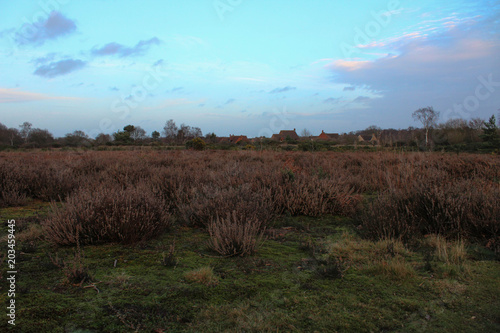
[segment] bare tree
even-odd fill
[[[312,135],[310,131],[308,129],[305,128],[301,131],[301,135],[299,136],[304,137],[310,137]]]
[[[135,127],[134,126],[134,130],[131,133],[131,137],[134,141],[141,140],[147,138],[146,131],[139,126]]]
[[[198,127],[192,127],[191,130],[190,136],[194,137],[194,138],[198,137],[201,138],[202,136],[202,132],[200,128]]]
[[[425,137],[426,147],[428,147],[428,136],[429,130],[433,128],[434,125],[435,127],[436,122],[439,117],[439,112],[435,111],[432,107],[425,107],[427,108],[422,108],[417,110],[412,113],[412,117],[416,120],[420,121],[423,125],[425,129]]]
[[[473,118],[468,121],[469,133],[469,140],[472,142],[481,142],[480,135],[485,122],[483,119],[477,118]]]
[[[30,133],[32,129],[32,124],[29,122],[24,122],[23,124],[19,126],[21,129],[19,133],[23,139],[25,143],[27,143],[29,139]]]
[[[187,138],[190,138],[191,134],[191,128],[190,126],[183,123],[180,127],[177,133],[177,138],[179,141],[180,142],[185,142],[183,141]]]
[[[8,131],[8,136],[11,147],[12,146],[19,144],[22,142],[22,139],[20,135],[18,130],[15,128],[9,128]]]
[[[163,130],[165,137],[170,140],[175,139],[178,133],[178,128],[175,123],[173,119],[171,119],[166,122],[166,123]]]

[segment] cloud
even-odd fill
[[[337,104],[340,100],[340,98],[328,98],[324,100],[323,103],[330,104]]]
[[[233,98],[231,98],[227,100],[223,105],[227,105],[235,102],[236,100]]]
[[[152,45],[156,45],[160,44],[160,40],[156,37],[154,37],[148,40],[142,40],[137,43],[134,47],[128,47],[118,43],[112,42],[107,44],[100,48],[94,47],[91,52],[94,56],[103,56],[116,55],[120,57],[126,57],[130,56],[141,55],[145,53]],[[161,65],[163,62],[162,58],[153,65]]]
[[[367,102],[371,100],[371,98],[366,96],[359,96],[353,100],[353,103],[363,103]]]
[[[45,64],[54,60],[56,56],[56,53],[49,53],[44,57],[40,57],[33,60],[32,62],[36,64],[37,65],[41,65]]]
[[[74,21],[67,18],[58,11],[52,11],[46,20],[41,20],[32,24],[25,24],[19,31],[15,33],[15,40],[17,44],[22,45],[28,44],[41,45],[47,41],[55,39],[72,33],[76,31],[76,25]]]
[[[343,90],[344,91],[354,91],[356,88],[353,86],[346,86],[348,87],[344,87]]]
[[[50,78],[67,74],[74,71],[81,69],[86,66],[86,62],[76,59],[77,60],[71,59],[68,59],[54,62],[38,67],[33,74],[43,77]]]
[[[456,84],[482,73],[478,69],[483,67],[483,73],[494,68],[494,54],[500,47],[500,43],[473,38],[456,38],[443,44],[440,40],[432,40],[420,39],[401,48],[398,56],[389,55],[374,61],[346,61],[340,60],[333,63],[330,68],[338,75],[337,81],[354,85],[366,85],[378,91],[393,90],[399,90],[403,87],[438,87],[442,85]]]
[[[498,54],[500,54],[500,37],[497,20],[492,19],[468,21],[429,36],[412,37],[404,41],[398,40],[385,45],[392,52],[375,60],[358,59],[354,60],[337,60],[324,67],[331,71],[333,82],[347,84],[352,87],[361,87],[369,93],[379,95],[370,101],[370,107],[377,122],[383,122],[389,126],[397,120],[397,114],[406,113],[411,124],[410,112],[423,106],[430,105],[444,114],[451,114],[447,110],[456,110],[455,105],[463,104],[476,94],[476,87],[481,84],[481,76],[485,81],[500,82],[500,68],[498,64]],[[500,96],[497,87],[495,93],[488,94],[489,98],[479,100],[477,105],[457,111],[462,118],[477,117],[484,118],[494,110],[500,102]],[[360,98],[353,101],[362,103],[367,101]],[[481,92],[491,92],[482,88]]]
[[[160,59],[156,61],[153,65],[153,67],[160,66],[158,65],[162,65],[164,64],[164,60],[162,59]]]
[[[287,87],[280,88],[276,88],[268,93],[271,93],[269,94],[281,93],[289,91],[294,90],[297,88],[295,87],[285,86]]]
[[[45,100],[75,100],[79,98],[71,97],[52,96],[39,93],[17,90],[19,89],[0,88],[0,103],[8,103],[23,102]]]
[[[363,61],[359,60],[351,61],[347,60],[339,59],[327,65],[326,67],[335,70],[341,69],[344,71],[355,71],[363,68],[371,63],[371,61]]]
[[[171,38],[174,42],[186,48],[191,48],[201,46],[206,46],[207,44],[200,38],[192,36],[178,35],[176,35]]]

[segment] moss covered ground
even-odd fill
[[[85,247],[81,249],[82,259],[78,260],[75,247],[56,247],[45,240],[38,225],[49,210],[48,203],[32,202],[25,207],[0,209],[1,224],[0,247],[7,248],[7,219],[15,219],[17,245],[16,326],[8,325],[6,315],[0,322],[0,331],[29,332],[322,332],[500,332],[500,265],[495,254],[480,246],[468,244],[461,250],[457,243],[424,239],[406,245],[390,240],[374,242],[362,239],[349,219],[327,216],[318,218],[300,217],[282,217],[270,227],[256,254],[245,257],[221,257],[207,249],[207,231],[198,228],[176,227],[153,240],[131,246],[112,244]],[[79,282],[70,280],[71,273],[81,263],[90,277]],[[3,305],[7,301],[6,264],[4,259],[1,271],[3,275],[0,297]],[[175,243],[174,255],[169,257],[169,250]],[[449,249],[444,256],[440,249]]]

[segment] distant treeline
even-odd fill
[[[220,138],[214,133],[203,134],[201,129],[183,124],[179,126],[171,119],[167,121],[161,132],[155,131],[149,134],[139,126],[127,125],[123,129],[111,134],[102,133],[92,138],[82,131],[77,130],[62,137],[56,137],[46,129],[35,128],[31,123],[25,122],[17,128],[9,128],[0,122],[0,149],[37,148],[59,148],[68,147],[91,148],[106,146],[184,146],[188,148],[201,149],[207,148],[218,149],[263,149],[277,147],[284,150],[301,150],[306,151],[329,150],[342,150],[362,146],[375,146],[381,148],[402,148],[408,150],[433,150],[482,152],[500,152],[500,130],[494,115],[487,121],[477,118],[466,120],[458,118],[451,119],[443,123],[435,124],[431,128],[383,129],[374,125],[362,130],[341,134],[330,140],[323,140],[313,136],[307,129],[303,129],[298,139],[288,137],[284,140],[278,141],[263,137],[253,138],[246,138],[233,142],[227,138]],[[376,139],[371,141],[365,141],[360,138],[369,136]]]

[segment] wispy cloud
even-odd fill
[[[78,59],[67,59],[55,62],[54,62],[38,67],[33,74],[37,75],[42,77],[51,78],[67,74],[74,71],[81,69],[86,66],[86,62]]]
[[[154,37],[148,40],[142,40],[138,42],[135,46],[131,47],[125,46],[121,44],[113,42],[107,44],[99,48],[95,47],[91,50],[92,55],[97,56],[103,56],[116,55],[120,57],[125,57],[130,56],[141,55],[145,53],[152,45],[156,45],[160,44],[160,40],[156,37]],[[164,60],[159,60],[154,64],[161,64]]]
[[[4,88],[0,88],[0,103],[9,103],[24,102],[46,100],[75,100],[80,99],[75,97],[53,96],[48,95],[34,92],[24,91],[16,89]]]
[[[324,100],[323,99],[323,103],[330,104],[337,104],[340,100],[340,98],[328,98]]]
[[[23,26],[15,35],[15,42],[20,45],[28,44],[41,45],[45,43],[46,41],[55,39],[72,33],[76,31],[76,25],[74,21],[66,17],[57,11],[52,11],[46,20],[39,21],[34,23],[28,27],[27,25]]]
[[[359,96],[352,101],[354,103],[365,103],[371,100],[371,98],[366,96]]]
[[[228,105],[235,102],[236,100],[233,98],[231,98],[227,100],[223,105]]]
[[[327,65],[326,64],[326,68],[335,69],[339,69],[339,68],[345,71],[355,71],[365,67],[366,66],[372,63],[370,62],[372,61],[359,60],[351,61],[340,59],[339,60],[335,60],[334,62]]]
[[[287,92],[293,90],[297,89],[296,88],[296,87],[285,86],[287,87],[280,88],[276,88],[270,91],[269,93],[271,94]]]
[[[200,46],[205,46],[207,45],[205,41],[204,41],[200,38],[193,36],[180,35],[176,35],[168,39],[184,47],[190,48]]]
[[[57,54],[53,52],[51,53],[49,53],[45,56],[36,58],[31,62],[34,63],[37,65],[41,65],[49,63],[47,62],[52,62],[56,58]]]

